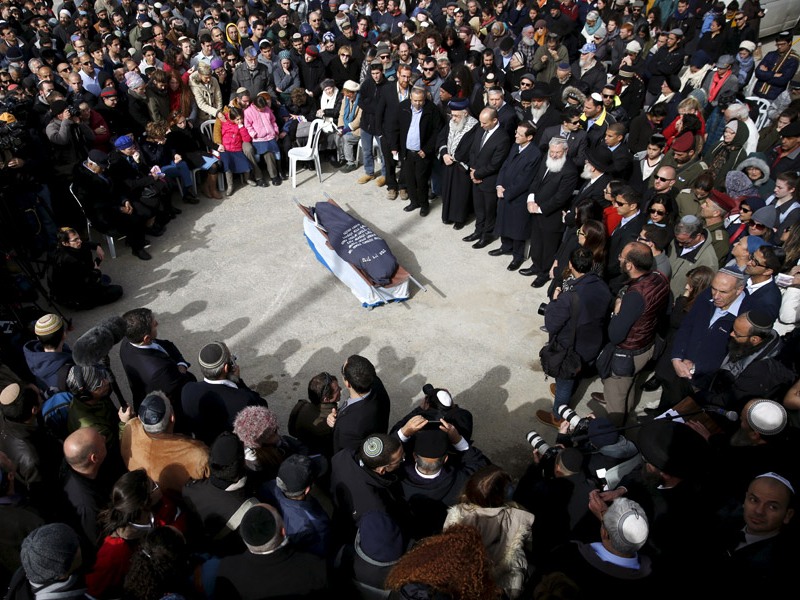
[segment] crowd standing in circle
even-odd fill
[[[761,595],[786,590],[799,548],[795,521],[800,387],[796,325],[800,317],[800,75],[791,32],[777,34],[774,51],[761,53],[759,1],[569,0],[462,2],[436,0],[167,2],[69,0],[56,5],[13,0],[0,5],[0,181],[5,229],[26,255],[50,257],[49,291],[58,303],[75,310],[116,302],[124,291],[100,271],[103,247],[80,240],[86,215],[100,232],[120,236],[141,261],[185,204],[225,201],[239,184],[276,189],[288,178],[290,148],[307,143],[313,120],[323,121],[319,149],[334,168],[407,203],[402,210],[425,217],[440,205],[443,225],[471,229],[463,242],[511,260],[507,267],[548,292],[540,311],[548,341],[542,357],[562,356],[549,371],[554,408],[536,412],[539,423],[559,430],[553,447],[532,430],[533,458],[518,482],[480,450],[481,426],[447,389],[426,385],[419,407],[390,424],[391,397],[368,358],[354,355],[332,373],[309,374],[308,391],[283,428],[263,397],[248,387],[226,342],[209,340],[193,369],[174,343],[160,337],[157,316],[143,307],[96,326],[70,344],[60,315],[41,315],[24,345],[4,353],[0,381],[0,521],[4,548],[0,580],[9,598],[320,598],[338,594],[364,598],[630,598],[680,592],[690,580],[698,594]],[[604,391],[590,394],[591,418],[572,412],[579,381],[599,377]],[[107,355],[117,346],[132,398],[123,400]],[[657,408],[635,411],[636,386],[661,395]],[[653,418],[671,409],[687,420]]]

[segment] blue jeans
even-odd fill
[[[557,411],[562,406],[568,405],[571,399],[575,383],[576,380],[556,378],[555,383],[556,387],[553,408],[553,414],[556,416],[560,416]]]
[[[373,154],[373,140],[377,141],[378,145],[380,145],[380,136],[375,136],[362,128],[360,138],[361,147],[365,173],[370,175],[374,174],[374,163],[375,157]],[[386,177],[386,161],[382,161],[382,168],[381,172],[382,176]]]
[[[181,161],[181,162],[160,167],[161,171],[168,177],[173,178],[180,178],[184,191],[192,189],[193,179],[192,181],[191,171],[185,161]]]

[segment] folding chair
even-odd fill
[[[215,121],[214,119],[203,121],[200,126],[201,133],[209,140],[213,141],[213,128]],[[202,168],[194,168],[191,172],[193,183],[193,190],[195,195],[198,196],[197,177],[197,173],[203,170]],[[225,187],[224,177],[218,177],[217,184],[219,191],[224,191]]]

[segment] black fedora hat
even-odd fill
[[[586,160],[592,164],[596,169],[604,173],[610,172],[613,168],[613,158],[612,153],[604,144],[588,149]]]
[[[536,82],[534,86],[531,91],[532,98],[545,98],[549,99],[552,95],[552,90],[549,84],[542,82]]]

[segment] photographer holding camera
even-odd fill
[[[570,276],[564,282],[562,292],[554,294],[553,300],[547,307],[545,314],[545,326],[549,335],[548,346],[555,341],[562,349],[571,346],[580,358],[582,364],[580,371],[585,371],[587,366],[592,364],[602,348],[604,339],[604,330],[612,297],[607,285],[593,270],[593,254],[588,248],[578,247],[571,254],[568,265]],[[547,425],[559,427],[563,420],[558,414],[560,408],[569,404],[575,386],[576,378],[562,372],[556,375],[554,384],[550,384],[550,390],[554,397],[552,412],[538,410],[536,414],[538,419]]]
[[[50,104],[52,119],[44,129],[50,145],[52,180],[53,205],[56,211],[57,221],[62,224],[79,224],[77,209],[71,210],[66,207],[74,207],[75,203],[70,197],[68,189],[74,168],[87,157],[90,144],[94,141],[95,134],[88,125],[81,122],[80,112],[76,107],[68,105],[65,100],[56,100]]]

